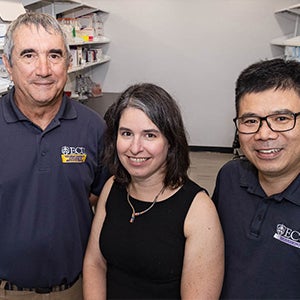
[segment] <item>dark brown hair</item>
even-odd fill
[[[120,118],[125,108],[132,107],[139,109],[145,113],[148,117],[159,129],[169,142],[169,150],[167,155],[166,168],[166,172],[164,182],[165,187],[169,186],[174,188],[183,184],[187,179],[187,171],[190,165],[189,150],[184,126],[180,110],[174,99],[162,88],[153,84],[147,83],[143,83],[134,85],[125,90],[114,104],[110,106],[104,117],[107,123],[107,129],[105,137],[104,155],[103,162],[109,169],[112,175],[114,175],[116,181],[124,185],[128,185],[131,181],[131,177],[120,161],[117,154],[116,145]]]

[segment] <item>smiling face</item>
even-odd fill
[[[243,134],[239,133],[239,139],[242,151],[249,160],[255,165],[258,170],[260,178],[294,178],[299,174],[300,168],[300,121],[298,116],[296,123],[295,128],[286,132],[273,132],[268,126],[264,120],[258,132],[253,134]],[[262,117],[281,111],[289,111],[295,113],[300,112],[300,98],[294,90],[272,90],[274,89],[256,93],[245,94],[240,100],[239,117],[247,115],[254,115]]]
[[[66,62],[66,50],[64,44],[63,37],[57,33],[53,31],[49,33],[40,25],[38,29],[35,25],[21,25],[14,33],[14,45],[12,53],[12,65],[9,65],[8,61],[4,59],[5,65],[15,86],[15,99],[19,106],[37,106],[39,107],[48,105],[61,101],[63,91],[67,78],[67,70],[68,66]]]
[[[163,181],[165,174],[165,166],[169,145],[167,140],[157,127],[147,116],[142,110],[130,107],[124,110],[121,116],[119,124],[117,140],[117,152],[121,163],[131,176],[133,180],[159,180]]]

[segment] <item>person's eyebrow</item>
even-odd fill
[[[63,51],[60,49],[52,49],[48,52],[50,53],[61,54],[59,55],[63,56]]]
[[[30,48],[29,49],[25,49],[21,51],[20,55],[23,55],[28,53],[32,53],[32,52],[36,53],[36,51],[34,49]]]
[[[37,51],[31,48],[27,48],[29,49],[25,49],[21,51],[20,55],[24,55],[28,53],[37,53]],[[60,54],[62,57],[63,55],[63,51],[60,49],[51,49],[50,48],[49,53]]]

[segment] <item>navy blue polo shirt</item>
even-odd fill
[[[225,237],[225,277],[221,299],[295,299],[300,297],[300,177],[298,176],[290,186],[284,192],[268,197],[263,191],[258,181],[257,171],[248,160],[233,160],[224,165],[221,169],[217,177],[216,187],[213,196],[219,214]]]
[[[0,279],[5,279],[21,287],[46,287],[58,285],[64,282],[72,282],[81,271],[83,258],[89,235],[93,214],[88,200],[90,192],[98,195],[106,178],[102,177],[99,157],[102,147],[102,136],[105,129],[104,120],[95,112],[83,105],[64,96],[59,112],[46,129],[43,131],[26,118],[19,110],[12,99],[14,90],[0,100],[0,241]]]

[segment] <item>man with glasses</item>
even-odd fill
[[[216,204],[225,235],[225,276],[221,299],[299,299],[300,291],[300,154],[300,63],[295,61],[285,61],[280,58],[256,63],[245,69],[240,75],[236,83],[236,117],[234,121],[238,134],[241,150],[245,157],[228,162],[220,171],[217,178],[213,199]]]

